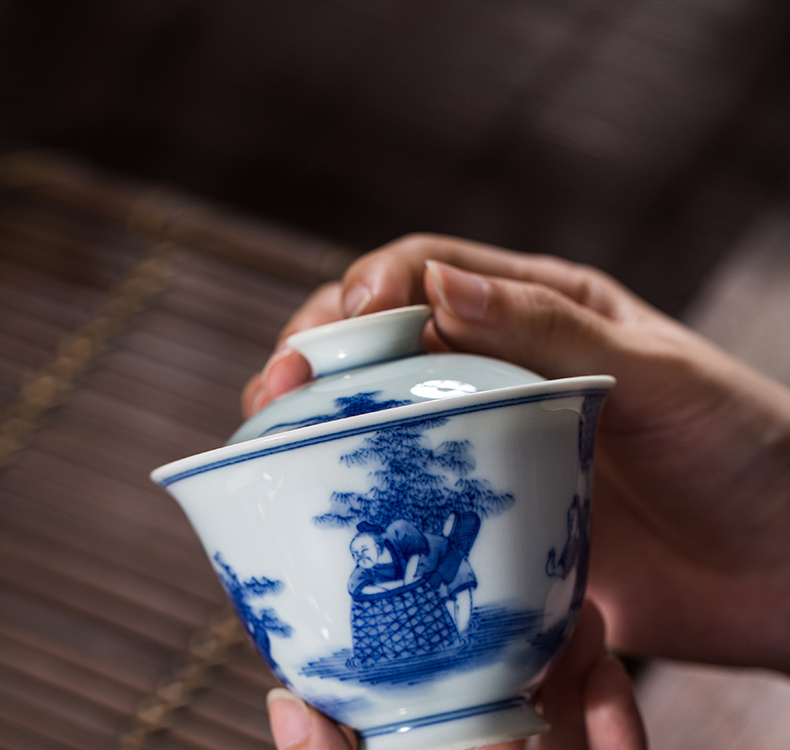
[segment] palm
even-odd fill
[[[622,647],[639,651],[647,650],[677,657],[709,658],[723,661],[740,658],[731,650],[732,633],[722,626],[721,603],[735,612],[728,625],[739,628],[737,609],[770,594],[771,578],[778,574],[776,562],[785,554],[789,529],[779,506],[771,506],[770,475],[758,465],[762,459],[756,449],[764,440],[764,421],[744,420],[738,392],[713,372],[693,383],[679,371],[657,369],[646,380],[644,394],[635,394],[634,407],[619,404],[613,394],[614,420],[602,417],[596,468],[596,514],[591,589],[608,615],[614,640]],[[675,635],[680,629],[685,634],[681,646]],[[767,586],[762,593],[754,582]]]

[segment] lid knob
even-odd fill
[[[305,357],[311,365],[314,376],[318,377],[366,365],[423,353],[422,331],[432,311],[428,305],[414,305],[343,320],[295,333],[287,339],[287,344]]]

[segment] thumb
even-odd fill
[[[613,322],[591,308],[580,304],[556,289],[537,283],[474,274],[437,261],[428,261],[425,279],[426,292],[433,307],[435,332],[441,340],[452,348],[507,360],[534,370],[548,378],[561,378],[588,374],[615,373],[622,358],[622,335],[614,336]]]
[[[325,716],[309,706],[287,690],[280,688],[274,688],[267,694],[267,704],[271,729],[276,750],[354,750],[357,746],[357,742],[351,730],[336,724]]]

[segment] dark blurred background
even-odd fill
[[[764,204],[784,188],[790,164],[790,5],[784,0],[412,0],[263,1],[153,0],[51,3],[38,0],[0,2],[0,142],[5,151],[41,145],[62,147],[119,172],[171,183],[250,211],[366,250],[408,231],[446,232],[522,250],[549,252],[602,266],[667,311],[678,313],[688,302],[702,279]]]

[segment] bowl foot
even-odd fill
[[[475,706],[459,710],[361,730],[359,750],[469,750],[542,733],[548,729],[548,725],[526,700],[518,698],[500,702]]]

